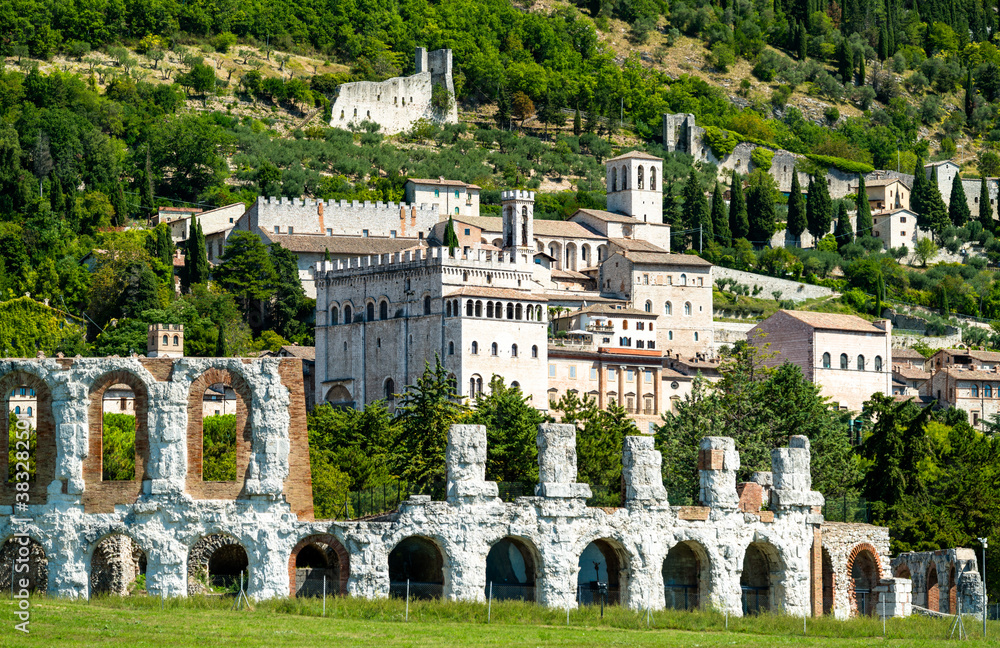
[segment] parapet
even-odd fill
[[[486,427],[482,425],[452,425],[449,429],[446,451],[447,479],[447,502],[473,504],[496,499],[498,494],[497,483],[485,480],[485,469],[487,457],[487,436]]]
[[[811,489],[810,443],[807,437],[795,435],[790,438],[788,447],[771,450],[773,481],[772,499],[777,509],[801,506],[811,507],[823,505],[824,500],[821,494]]]
[[[700,500],[704,505],[726,508],[736,508],[739,501],[736,489],[736,472],[740,466],[740,457],[735,448],[735,440],[730,437],[704,437],[699,444],[698,467],[700,473]]]
[[[453,251],[443,247],[432,247],[388,254],[367,256],[320,262],[317,266],[317,280],[326,274],[333,273],[337,276],[356,274],[364,274],[375,271],[408,270],[415,264],[430,266],[452,265],[471,269],[501,271],[505,272],[520,271],[530,273],[532,269],[517,265],[518,257],[507,252],[479,249],[472,249],[467,254],[457,249]]]
[[[535,192],[527,190],[513,189],[515,190],[503,190],[501,193],[501,198],[502,202],[513,201],[528,201],[533,202],[535,198]]]

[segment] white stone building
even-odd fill
[[[410,204],[433,204],[439,206],[441,218],[468,216],[475,217],[479,216],[479,203],[480,186],[455,180],[448,180],[442,177],[437,179],[408,179],[404,188],[406,202]]]

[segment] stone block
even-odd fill
[[[700,488],[699,495],[701,503],[707,506],[714,506],[726,508],[736,508],[739,500],[736,490],[736,472],[740,465],[739,456],[735,449],[735,441],[729,437],[706,437],[701,440],[699,457],[701,465],[716,466],[721,465],[721,468],[705,468],[700,470]]]
[[[626,502],[648,502],[653,503],[666,502],[667,494],[662,482],[661,464],[662,460],[660,453],[654,449],[654,438],[646,436],[627,436],[624,440],[623,463],[623,477],[626,489]]]
[[[688,506],[683,506],[678,508],[677,516],[679,520],[694,521],[707,521],[709,517],[710,511],[710,507]]]

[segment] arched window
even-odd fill
[[[369,302],[366,307],[367,321],[374,321],[375,317],[375,307],[374,302]]]
[[[874,370],[880,373],[883,369],[882,359],[881,356],[876,356],[874,360]]]
[[[30,406],[28,406],[27,409],[27,414],[30,418],[33,414],[33,408]]]
[[[330,310],[330,325],[335,325],[339,324],[339,310],[337,306],[333,306]]]
[[[628,322],[627,320],[623,320],[622,322],[622,326],[623,330],[628,330]]]
[[[517,344],[513,344],[511,348],[511,357],[518,357],[518,348]]]
[[[482,302],[478,300],[475,303],[475,316],[478,317],[482,317],[483,312],[482,309]]]
[[[673,340],[673,333],[672,331],[668,331],[668,340]]]
[[[627,179],[628,175],[626,166],[623,165],[621,168],[621,190],[627,190],[628,186]]]
[[[533,358],[537,358],[538,356],[538,346],[533,344],[531,352],[531,357]]]
[[[823,354],[822,359],[822,364],[823,368],[831,368],[831,357],[828,352]]]
[[[637,171],[637,189],[642,190],[644,187],[644,169],[642,165],[639,165]]]
[[[698,332],[694,332],[694,340],[695,342],[699,341],[699,334]]]
[[[446,302],[446,317],[451,317],[452,315],[452,303],[450,300]]]
[[[379,303],[379,319],[384,320],[388,319],[388,302],[384,300]]]
[[[656,191],[656,168],[651,166],[650,168],[650,172],[649,187],[651,191]]]
[[[992,398],[993,392],[992,386],[988,384],[985,384],[983,390],[985,399],[986,398]]]
[[[488,301],[486,307],[486,316],[491,319],[494,315],[494,306],[492,301]]]
[[[353,322],[353,313],[352,309],[350,305],[344,305],[344,324],[348,324]]]
[[[612,167],[611,174],[611,191],[615,193],[618,189],[618,176],[616,167]]]
[[[388,402],[394,401],[395,396],[395,389],[394,382],[391,378],[387,378],[384,387],[384,399]]]
[[[687,279],[686,274],[681,273],[680,278],[680,285],[685,286],[687,285]]]
[[[20,416],[21,410],[20,406],[15,406],[15,414]]]
[[[848,356],[845,354],[841,354],[840,359],[840,368],[844,370],[848,369]]]
[[[162,342],[163,345],[168,345],[169,343],[169,339],[168,335],[163,335]]]
[[[865,359],[863,355],[858,355],[857,358],[857,370],[862,371],[866,370],[865,369]]]
[[[471,354],[474,355],[478,355],[478,343],[474,340],[471,345]]]
[[[692,315],[692,306],[690,302],[685,302],[684,309],[684,315],[688,316]]]
[[[522,320],[523,316],[523,308],[521,304],[517,304],[515,307],[515,319],[518,320]]]
[[[645,312],[650,313],[651,313],[652,309],[652,303],[649,299],[645,303]]]
[[[431,298],[429,295],[424,297],[424,315],[431,315]]]
[[[466,315],[470,317],[474,315],[474,304],[473,300],[468,300],[466,306]]]
[[[514,319],[514,303],[508,303],[506,310],[506,319],[510,320]]]
[[[498,356],[498,345],[495,341],[491,346],[491,355],[494,356]]]
[[[978,397],[979,395],[979,390],[978,385],[974,384],[971,387],[971,396],[974,397]]]
[[[664,309],[667,316],[672,315],[672,304],[670,301],[666,301]]]
[[[449,342],[448,353],[450,355],[454,355],[454,343],[455,342],[451,341]]]
[[[173,338],[173,346],[178,346],[179,344],[179,336],[175,335]]]

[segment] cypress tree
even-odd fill
[[[711,210],[713,230],[715,240],[719,245],[726,246],[731,245],[731,234],[722,190],[719,182],[716,180],[711,206]]]
[[[154,209],[154,199],[153,176],[151,168],[151,161],[149,148],[147,144],[146,149],[145,163],[142,181],[141,193],[142,209],[147,215],[147,219],[152,216]]]
[[[164,222],[156,227],[157,243],[157,256],[167,267],[172,268],[173,258],[175,247],[172,239],[170,226]]]
[[[193,285],[207,282],[209,278],[209,271],[204,236],[201,226],[196,217],[192,215],[192,223],[187,243],[184,270],[182,278],[182,285],[187,290]]]
[[[838,212],[837,223],[834,235],[839,249],[853,242],[853,234],[845,202],[840,202]]]
[[[573,125],[573,130],[574,136],[580,137],[582,131],[582,120],[580,111],[578,106],[575,110]]]
[[[456,232],[455,232],[453,219],[450,215],[449,218],[444,235],[444,244],[449,250],[450,253],[459,246],[459,241]]]
[[[802,194],[797,172],[793,172],[793,178],[788,203],[788,208],[786,226],[788,233],[797,238],[806,230],[807,224],[806,216],[805,201]]]
[[[856,236],[859,238],[866,236],[872,236],[873,226],[873,222],[870,205],[867,195],[864,176],[859,173],[859,186],[857,202],[857,213],[855,226]]]
[[[953,180],[950,196],[948,212],[951,223],[957,227],[962,227],[970,220],[971,216],[962,182],[960,173],[956,173]]]
[[[804,24],[800,23],[799,22],[798,29],[797,48],[799,61],[805,60],[807,53],[807,33]]]
[[[749,235],[749,225],[747,208],[742,185],[742,180],[739,174],[734,171],[732,177],[731,194],[729,214],[729,225],[731,233],[733,239],[746,239]]]
[[[885,297],[885,283],[883,274],[879,272],[876,290],[875,317],[882,317],[883,305]]]
[[[683,190],[683,218],[685,228],[693,230],[700,228],[703,241],[707,241],[713,239],[713,233],[710,210],[704,190],[693,168],[692,168]]]
[[[846,39],[843,37],[838,48],[838,71],[840,76],[841,82],[845,85],[849,84],[852,80],[854,70],[852,51]]]
[[[942,314],[946,317],[950,317],[950,306],[948,294],[949,291],[946,289],[941,289],[940,293],[941,295],[941,306]]]
[[[228,351],[223,327],[221,323],[217,323],[217,339],[215,351],[215,357],[228,357]]]
[[[858,71],[858,85],[863,86],[866,84],[866,59],[864,53],[862,52],[859,58]]]
[[[981,181],[979,204],[979,220],[985,230],[989,232],[995,232],[996,228],[994,224],[992,205],[991,207],[989,189],[986,177],[982,176]]]
[[[814,178],[810,178],[809,191],[806,204],[806,213],[808,230],[816,242],[829,233],[832,222],[832,202],[824,178]]]
[[[949,224],[949,216],[948,209],[943,200],[938,185],[938,179],[937,168],[935,165],[932,170],[931,180],[928,184],[927,194],[928,198],[925,206],[927,213],[926,217],[930,225],[930,229],[939,236],[942,232]]]
[[[747,195],[747,210],[750,215],[749,224],[751,242],[764,246],[769,246],[771,238],[776,228],[776,217],[775,198],[771,178],[766,172],[758,172],[756,176],[752,176]]]
[[[926,216],[926,202],[928,199],[928,181],[925,174],[923,158],[918,154],[913,173],[914,177],[913,186],[911,190],[911,210],[917,214],[917,225],[922,229],[930,229]]]
[[[964,104],[965,112],[967,119],[971,119],[972,117],[975,105],[974,98],[974,82],[972,68],[970,65],[967,76],[965,91]]]

